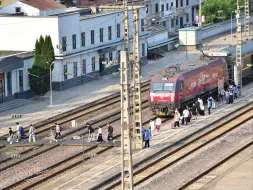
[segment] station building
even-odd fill
[[[25,99],[34,96],[34,92],[31,91],[29,85],[29,78],[28,74],[29,74],[28,70],[32,67],[33,63],[34,60],[33,55],[34,52],[16,52],[0,51],[0,104],[4,102],[12,100],[16,98]]]
[[[119,55],[120,50],[123,50],[123,38],[124,34],[123,17],[123,11],[118,9],[108,11],[96,8],[92,9],[88,8],[74,9],[61,9],[61,13],[54,13],[54,6],[56,2],[53,0],[47,0],[47,8],[42,0],[28,0],[34,1],[38,10],[45,11],[45,15],[41,16],[40,12],[38,16],[32,16],[21,7],[19,13],[5,12],[2,11],[0,17],[0,24],[1,28],[0,33],[0,50],[25,51],[32,51],[35,47],[35,41],[41,36],[50,35],[52,39],[56,59],[54,62],[54,67],[52,76],[53,84],[53,90],[63,90],[86,82],[95,78],[99,75],[103,75],[110,74],[114,72],[118,72],[120,56]],[[139,31],[140,45],[139,49],[142,62],[146,62],[147,50],[147,40],[148,33],[145,28],[146,8],[141,6],[133,6],[139,9]],[[130,47],[130,52],[133,52],[133,22],[132,5],[129,9],[129,25]],[[12,6],[14,10],[16,5],[11,3],[5,6]],[[1,6],[0,11],[5,7]],[[55,11],[59,11],[58,6]],[[8,10],[12,9],[9,7]]]

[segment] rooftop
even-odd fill
[[[28,5],[36,8],[40,10],[58,9],[65,9],[66,7],[57,2],[53,0],[20,0],[20,2],[21,2]]]
[[[20,51],[4,50],[0,50],[0,60],[5,58],[14,56],[22,58],[33,56],[34,52],[35,51],[27,51],[29,52],[25,51]]]

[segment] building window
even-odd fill
[[[67,66],[67,65],[64,65],[64,80],[67,80],[67,73],[68,75],[67,71],[68,73]]]
[[[74,77],[77,77],[77,62],[73,62],[73,71]]]
[[[94,30],[91,30],[91,44],[94,44]]]
[[[144,19],[141,19],[141,32],[144,32]]]
[[[67,47],[66,49],[67,46],[66,41],[67,41],[67,37],[65,36],[63,37],[62,38],[62,48],[63,52],[66,51]]]
[[[113,59],[112,53],[113,52],[109,53],[109,61],[112,61]]]
[[[155,5],[155,12],[158,13],[159,11],[159,7],[157,6],[159,6],[157,2]]]
[[[164,12],[164,4],[162,4],[161,7],[161,12]]]
[[[7,94],[10,95],[12,94],[12,85],[11,72],[7,72]]]
[[[173,2],[171,2],[171,7],[173,7]]]
[[[100,42],[103,42],[103,28],[100,28]]]
[[[22,92],[23,90],[23,70],[19,70],[19,91]]]
[[[120,64],[120,54],[121,50],[118,50],[118,64]]]
[[[186,4],[188,7],[189,3],[189,0],[186,0]]]
[[[186,22],[189,22],[189,14],[186,14]]]
[[[82,73],[85,74],[86,74],[86,59],[82,60]]]
[[[108,40],[111,40],[112,38],[112,27],[110,26],[108,26]]]
[[[176,18],[176,24],[178,27],[178,15]]]
[[[180,0],[176,0],[176,8],[178,8],[178,1]]]
[[[142,57],[145,56],[145,43],[143,43],[142,46]]]
[[[20,7],[16,7],[15,10],[16,13],[20,13],[21,12],[21,8]]]
[[[171,28],[174,28],[175,27],[175,23],[174,25],[175,22],[175,19],[171,19]]]
[[[76,34],[72,35],[72,48],[75,49],[76,49]]]
[[[183,0],[180,1],[180,6],[183,7]]]
[[[92,57],[92,71],[95,71],[96,67],[95,69],[95,57]]]
[[[166,21],[163,21],[163,26],[166,27]]]
[[[85,45],[85,32],[82,32],[81,35],[81,44],[83,48]]]
[[[169,3],[166,3],[166,9],[168,12],[169,8]]]
[[[117,38],[120,38],[120,24],[117,24]]]
[[[148,4],[146,4],[146,13],[148,13]]]

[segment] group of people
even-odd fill
[[[161,124],[162,122],[160,117],[158,117],[154,120],[150,120],[149,128],[144,128],[142,125],[142,137],[143,141],[145,144],[144,143],[144,148],[146,148],[150,147],[150,139],[153,135],[154,136],[155,131],[158,132],[160,132],[161,128]]]
[[[20,125],[21,124],[17,122],[16,125],[17,125],[15,133],[12,129],[13,128],[9,128],[9,131],[7,140],[11,145],[14,141],[18,143],[19,142],[22,140],[26,140],[24,139],[26,138],[24,128]],[[29,137],[29,143],[33,141],[34,142],[36,141],[35,136],[35,129],[32,124],[30,124],[29,133],[28,131]]]
[[[226,89],[228,90],[221,89],[219,93],[220,101],[224,102],[223,101],[225,100],[227,104],[232,104],[235,98],[236,100],[238,97],[238,91],[239,91],[237,86],[235,85],[231,85]]]
[[[88,123],[86,124],[88,131],[88,142],[95,141],[96,136],[95,131],[92,126]],[[108,142],[115,142],[113,135],[113,128],[108,122],[107,124],[107,128],[108,132],[107,139]],[[100,143],[104,141],[103,139],[103,135],[101,126],[98,127],[97,138],[97,142]]]

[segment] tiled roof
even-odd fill
[[[21,2],[28,5],[36,8],[40,10],[56,9],[65,9],[65,6],[62,5],[54,0],[20,0],[20,2]]]

